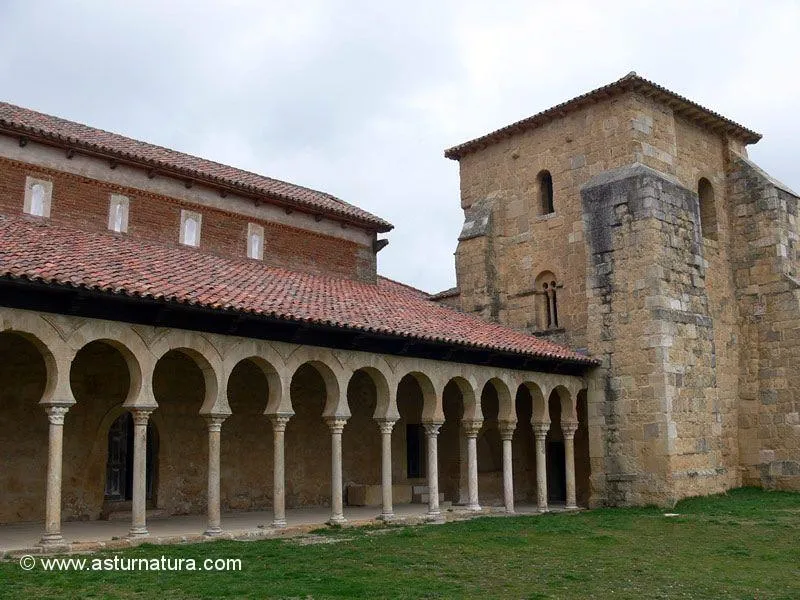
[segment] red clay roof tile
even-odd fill
[[[189,178],[225,185],[275,201],[282,201],[313,212],[319,212],[347,219],[383,232],[391,230],[393,226],[386,221],[327,193],[278,180],[116,134],[0,101],[0,128],[34,137],[39,136],[59,145],[83,149],[154,168],[170,171]]]
[[[579,109],[588,104],[628,91],[637,91],[646,93],[671,106],[676,113],[684,114],[688,118],[695,121],[701,126],[727,132],[731,136],[748,144],[755,143],[761,139],[761,135],[664,87],[642,77],[634,72],[630,72],[619,80],[588,92],[526,118],[472,140],[460,144],[445,150],[444,156],[451,159],[458,160],[469,153],[474,152],[520,132],[535,128],[561,117],[567,113]]]
[[[187,304],[378,333],[405,338],[441,342],[457,346],[487,349],[544,359],[592,365],[595,360],[548,341],[468,315],[431,301],[420,290],[383,278],[376,284],[306,274],[269,266],[256,261],[226,258],[183,247],[168,246],[108,233],[95,233],[53,225],[35,218],[0,216],[0,277],[84,288],[102,292],[177,302]]]

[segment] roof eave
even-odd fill
[[[374,219],[363,219],[341,212],[311,205],[288,196],[274,192],[268,193],[253,187],[223,178],[204,174],[188,169],[182,169],[156,161],[144,159],[130,154],[96,146],[79,140],[45,132],[35,128],[8,122],[0,119],[0,133],[12,136],[22,136],[35,141],[60,148],[78,150],[85,155],[115,160],[119,163],[149,170],[178,179],[201,183],[215,187],[219,189],[253,197],[283,207],[314,215],[318,214],[365,229],[379,233],[386,233],[395,228],[392,224],[378,217]]]
[[[179,309],[206,311],[210,313],[244,317],[250,319],[276,321],[324,330],[330,329],[352,334],[365,335],[383,339],[422,344],[466,352],[485,352],[490,355],[503,356],[519,360],[568,365],[573,368],[588,369],[600,365],[599,360],[586,356],[564,357],[549,353],[533,353],[498,347],[404,334],[397,332],[391,333],[370,328],[351,326],[332,321],[295,318],[280,314],[241,310],[231,307],[213,307],[194,302],[151,295],[132,294],[122,289],[116,290],[105,289],[97,286],[50,281],[35,277],[7,275],[0,275],[0,281],[32,290],[36,288],[90,295],[102,298],[113,299],[141,304],[152,304],[168,306]],[[81,303],[72,303],[77,306]]]
[[[445,150],[444,155],[448,159],[457,160],[514,135],[540,126],[581,108],[633,90],[657,98],[675,110],[701,125],[739,140],[747,144],[757,143],[761,139],[762,135],[669,90],[635,74],[629,74],[621,79],[581,95],[526,118],[469,141],[457,145]]]

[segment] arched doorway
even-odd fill
[[[132,413],[124,412],[113,423],[109,429],[108,436],[108,449],[106,473],[105,498],[106,502],[110,504],[131,501],[133,489],[133,450],[134,428]],[[146,462],[146,497],[149,505],[154,505],[155,484],[154,479],[157,472],[157,444],[156,431],[151,420],[147,427]]]
[[[0,524],[40,520],[44,517],[46,469],[48,454],[48,418],[39,403],[47,389],[48,369],[42,350],[43,344],[31,336],[17,332],[0,332],[0,485],[3,500],[0,504]]]

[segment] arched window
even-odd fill
[[[540,215],[546,215],[555,212],[554,208],[553,191],[553,184],[552,177],[549,171],[543,169],[537,176],[539,199]]]
[[[252,223],[248,224],[247,241],[247,257],[254,259],[261,260],[263,256],[264,233],[263,226]]]
[[[698,183],[698,189],[700,224],[702,236],[712,240],[718,240],[718,235],[717,218],[714,189],[709,180],[705,178],[701,178]]]
[[[558,290],[561,286],[557,282],[555,275],[549,271],[544,271],[535,280],[536,318],[537,329],[540,331],[559,328],[558,303]]]
[[[200,234],[202,218],[201,214],[192,211],[182,210],[181,217],[181,223],[180,242],[185,245],[198,247],[200,242]]]
[[[24,195],[23,212],[33,216],[46,218],[50,216],[53,184],[48,180],[27,176],[24,191]]]

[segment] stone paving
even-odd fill
[[[330,507],[287,509],[287,528],[277,529],[270,527],[273,515],[271,511],[224,513],[222,517],[223,533],[212,538],[203,534],[207,524],[206,515],[175,516],[149,519],[147,525],[150,536],[131,540],[128,536],[130,521],[64,521],[62,528],[65,544],[44,548],[38,544],[43,532],[43,524],[37,522],[0,525],[0,558],[7,558],[23,554],[78,552],[89,552],[104,549],[118,549],[136,546],[142,543],[161,544],[194,543],[218,539],[257,539],[300,535],[325,525],[330,518]],[[419,504],[395,504],[395,512],[398,522],[416,524],[424,522],[427,505]],[[363,525],[378,522],[379,507],[349,507],[344,511],[349,525]],[[485,515],[505,515],[503,507],[487,507],[478,512],[468,511],[461,507],[441,511],[446,520],[456,520]],[[536,505],[517,505],[516,514],[539,514]],[[554,506],[550,510],[559,511],[564,507]]]

